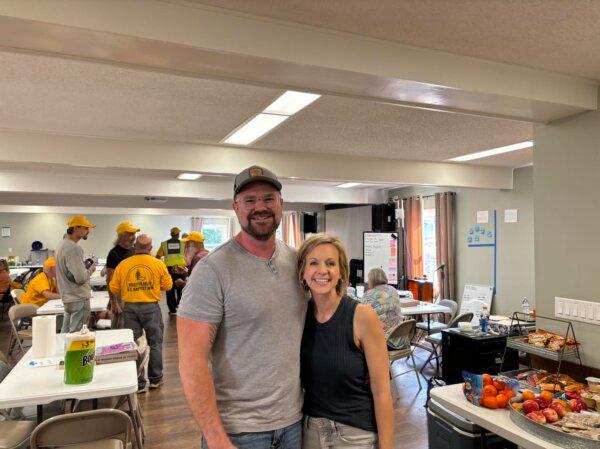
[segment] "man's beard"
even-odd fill
[[[194,257],[199,251],[200,250],[196,247],[189,247],[191,248],[186,248],[184,257],[187,265],[189,266]]]
[[[276,231],[281,221],[277,221],[274,213],[271,212],[266,214],[262,213],[256,213],[248,216],[248,223],[246,226],[242,226],[243,230],[257,240],[261,241],[265,241],[269,239]],[[273,225],[263,231],[256,227],[252,226],[252,219],[256,217],[259,218],[267,218],[271,217],[273,220]]]

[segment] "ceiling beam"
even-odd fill
[[[196,76],[221,78],[283,88],[291,88],[367,99],[430,109],[452,111],[538,122],[546,122],[597,108],[597,83],[580,78],[413,47],[356,35],[257,17],[180,1],[86,0],[72,1],[6,0],[0,3],[0,47],[115,63]]]
[[[282,178],[296,178],[309,181],[354,182],[399,185],[427,185],[503,189],[512,189],[512,168],[449,163],[414,161],[312,153],[261,150],[186,143],[133,141],[10,131],[0,131],[0,162],[63,164],[85,167],[107,168],[107,163],[114,168],[185,171],[194,171],[207,174],[221,174],[234,175],[251,165],[258,164],[270,168]],[[188,196],[223,199],[230,197],[231,182],[226,182],[226,187],[200,187],[202,183],[196,183],[196,189],[214,189],[214,191],[195,191],[193,195],[188,194],[192,184],[180,181],[167,181],[159,188],[128,183],[114,187],[113,181],[98,181],[107,189],[115,189],[121,194],[130,191],[134,194]],[[33,178],[27,181],[31,187],[52,189],[52,184]],[[360,201],[331,201],[324,199],[318,203],[337,202],[373,202],[367,195]],[[303,192],[317,194],[308,186],[297,186],[298,196]],[[0,182],[8,189],[18,178],[9,180],[4,175]],[[293,201],[316,202],[311,198],[298,198]]]

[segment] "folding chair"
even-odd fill
[[[414,320],[409,320],[402,322],[389,331],[385,342],[388,344],[388,358],[389,362],[390,378],[393,379],[404,374],[414,371],[419,385],[419,390],[422,388],[419,375],[413,355],[414,347],[410,343],[410,335],[414,332],[416,321]],[[392,365],[394,361],[410,357],[413,364],[413,368],[403,372],[394,375],[392,371]],[[393,344],[398,341],[402,341],[402,346],[398,349],[390,349],[390,345],[397,346]]]
[[[14,289],[11,291],[11,295],[13,299],[13,301],[15,305],[19,305],[20,304],[20,300],[23,295],[26,292],[22,289]]]
[[[131,421],[128,415],[122,411],[113,409],[101,409],[62,415],[51,418],[38,425],[33,432],[30,439],[31,449],[74,447],[81,449],[124,449],[130,447],[131,441]]]
[[[38,306],[31,304],[18,304],[11,307],[8,312],[9,319],[11,326],[11,334],[9,339],[8,356],[12,354],[13,349],[16,342],[23,356],[25,352],[23,346],[23,342],[27,339],[32,340],[32,328],[24,329],[19,329],[18,321],[24,318],[30,318],[36,315]]]

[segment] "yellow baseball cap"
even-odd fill
[[[196,231],[191,231],[187,237],[181,239],[181,241],[185,243],[186,242],[191,241],[195,242],[202,243],[204,242],[205,238],[200,232]]]
[[[49,257],[43,264],[44,269],[48,269],[54,267],[55,265],[55,261],[54,257]]]
[[[68,227],[75,227],[77,226],[91,228],[95,227],[96,225],[92,223],[84,216],[72,216],[67,223]]]
[[[135,233],[140,231],[140,228],[137,228],[132,225],[129,221],[124,221],[118,225],[116,229],[116,233],[119,235],[123,233]]]

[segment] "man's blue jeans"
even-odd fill
[[[239,449],[301,449],[302,443],[302,421],[296,423],[284,428],[271,431],[261,432],[252,432],[233,434],[228,435],[230,440],[235,447]],[[204,438],[202,439],[202,449],[209,449]]]

